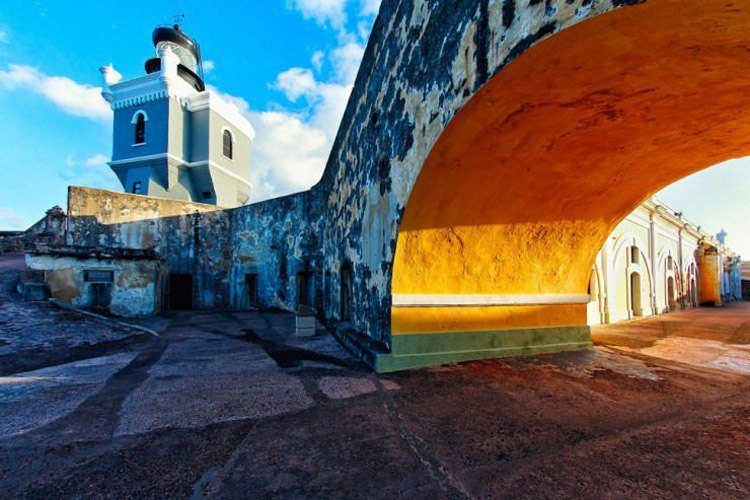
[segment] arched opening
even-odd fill
[[[690,289],[689,293],[690,299],[690,303],[691,307],[697,307],[698,303],[696,284],[696,283],[695,279],[692,279],[690,283]]]
[[[423,334],[507,333],[533,328],[545,332],[570,332],[575,339],[586,321],[590,272],[594,258],[612,229],[647,196],[685,176],[730,158],[750,155],[750,75],[746,70],[750,11],[722,1],[651,0],[583,21],[537,44],[500,71],[469,100],[443,131],[419,172],[400,225],[393,269],[391,327],[393,337]],[[565,343],[558,338],[548,346],[554,349]],[[635,276],[639,286],[630,288],[639,295],[641,274]],[[640,296],[632,296],[631,302],[641,304]]]
[[[233,159],[233,138],[232,134],[228,129],[224,129],[222,136],[223,148],[223,155],[229,159]]]
[[[587,312],[588,324],[592,325],[605,323],[603,316],[603,309],[601,301],[600,280],[601,278],[597,268],[595,266],[591,271],[591,276],[589,282],[587,293],[589,296],[588,310]]]
[[[630,290],[630,308],[633,316],[636,317],[643,316],[642,298],[641,289],[641,277],[639,273],[635,272],[630,275],[629,292]]]
[[[134,145],[138,145],[146,143],[146,125],[147,117],[146,113],[142,111],[137,111],[134,116],[132,122],[134,125]]]
[[[666,295],[667,293],[666,299],[668,306],[669,310],[672,311],[676,309],[675,292],[675,279],[671,276],[667,278],[666,291]]]

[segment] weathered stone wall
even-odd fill
[[[153,315],[160,310],[157,278],[158,264],[155,260],[129,260],[88,257],[58,256],[31,253],[25,258],[29,269],[44,270],[46,276],[45,280],[50,289],[52,297],[81,308],[96,307],[93,297],[92,284],[85,281],[85,271],[91,269],[112,271],[116,277],[113,283],[107,285],[109,292],[108,312],[119,316],[136,317]]]
[[[7,253],[21,253],[30,243],[28,239],[24,233],[7,232],[4,234],[0,235],[0,254]]]
[[[315,228],[308,224],[307,217],[310,213],[309,193],[304,193],[234,210],[221,210],[214,206],[71,186],[69,193],[69,220],[66,238],[70,245],[102,248],[155,250],[161,260],[159,282],[161,291],[170,273],[193,274],[196,307],[204,309],[219,308],[249,308],[245,274],[258,274],[258,300],[261,307],[292,310],[297,307],[295,275],[306,266],[311,271],[320,268],[312,248],[318,246]]]
[[[562,0],[558,1],[468,0],[385,0],[374,26],[363,63],[322,180],[309,192],[218,213],[201,205],[111,194],[99,197],[72,187],[70,211],[72,218],[69,236],[79,243],[156,249],[171,269],[197,272],[202,306],[241,306],[245,303],[244,274],[259,273],[259,300],[266,307],[296,308],[296,278],[299,272],[312,271],[314,304],[319,314],[334,327],[339,319],[340,271],[343,264],[351,265],[354,277],[352,318],[346,326],[386,346],[390,339],[391,274],[398,230],[409,195],[427,155],[449,121],[496,72],[541,39],[575,23],[632,2],[623,0]]]
[[[314,216],[321,244],[320,273],[333,275],[332,286],[322,292],[337,298],[340,266],[344,262],[351,262],[355,275],[353,328],[386,346],[390,341],[391,273],[399,226],[410,194],[424,161],[446,125],[494,74],[538,41],[573,24],[622,6],[639,2],[624,0],[555,0],[523,2],[519,0],[468,0],[449,2],[438,0],[385,0],[373,30],[356,83],[323,178],[312,190],[312,206],[321,210]],[[328,313],[335,324],[336,314]]]
[[[216,206],[188,202],[100,190],[91,188],[71,186],[68,195],[68,216],[67,243],[85,246],[99,246],[116,248],[153,249],[161,250],[165,246],[190,246],[187,237],[197,220],[196,215],[219,211]]]
[[[210,205],[120,193],[80,187],[70,187],[69,192],[69,217],[66,238],[69,245],[105,248],[143,249],[156,251],[163,261],[161,281],[171,272],[193,274],[196,288],[195,303],[200,308],[226,307],[229,303],[228,278],[230,260],[228,242],[231,234],[228,213]]]
[[[231,259],[230,290],[231,306],[239,309],[246,307],[248,293],[245,276],[251,274],[258,274],[258,301],[264,307],[292,310],[297,307],[297,275],[301,272],[313,272],[313,287],[318,288],[322,285],[321,262],[319,224],[314,218],[312,223],[309,217],[312,211],[310,193],[306,192],[228,211],[231,229],[229,244]]]

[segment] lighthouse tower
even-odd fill
[[[250,149],[254,134],[252,126],[236,107],[211,90],[207,90],[203,80],[202,62],[199,44],[176,26],[158,27],[151,34],[157,56],[145,62],[145,75],[125,81],[111,65],[100,68],[104,82],[102,94],[114,110],[113,147],[112,159],[109,164],[128,193],[205,203],[231,208],[246,204],[252,188],[249,181]]]

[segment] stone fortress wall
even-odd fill
[[[307,192],[227,211],[214,206],[78,187],[70,187],[68,214],[62,245],[55,250],[44,246],[27,257],[30,268],[46,270],[52,296],[80,307],[91,307],[95,298],[84,278],[92,269],[113,271],[113,285],[108,297],[110,313],[125,316],[145,316],[169,309],[170,275],[177,274],[192,276],[192,305],[197,309],[273,309],[294,311],[303,303],[311,305],[325,323],[341,314],[340,273],[322,273],[321,261],[310,257],[320,245],[318,226],[309,222],[311,196]],[[592,269],[588,315],[590,324],[606,323],[696,306],[701,302],[700,254],[704,241],[720,251],[725,279],[739,270],[739,260],[727,248],[670,209],[649,198],[619,224],[607,240]],[[633,299],[630,277],[636,271],[640,276],[637,306]],[[733,289],[723,300],[740,300],[741,293]],[[633,263],[633,248],[638,256]]]

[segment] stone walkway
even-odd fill
[[[750,303],[733,303],[722,309],[705,308],[693,309],[685,312],[669,314],[592,328],[593,340],[599,345],[615,348],[622,353],[631,353],[705,368],[722,370],[750,375]]]
[[[379,376],[371,373],[322,330],[312,341],[292,338],[293,317],[281,314],[216,312],[173,314],[147,322],[162,334],[114,351],[0,377],[0,497],[262,497],[405,498],[601,496],[700,496],[746,498],[750,492],[750,377],[722,362],[712,366],[650,355],[646,343],[638,346],[617,338],[639,338],[638,329],[652,330],[650,319],[617,326],[615,332],[597,331],[597,347],[583,352],[533,358],[479,362]],[[750,307],[738,305],[731,308],[670,315],[668,320],[694,326],[703,340],[732,346],[726,320],[738,325],[750,320]],[[38,321],[46,322],[48,310],[41,308]],[[73,328],[61,317],[61,329]]]

